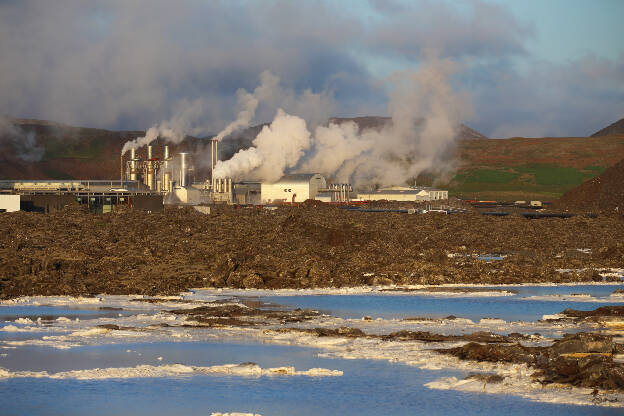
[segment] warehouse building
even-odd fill
[[[261,195],[262,203],[285,203],[302,202],[311,199],[315,199],[319,191],[327,188],[326,179],[321,175],[317,173],[315,174],[292,174],[284,175],[279,181],[272,183],[261,183]]]
[[[358,199],[365,201],[387,200],[392,201],[417,202],[440,200],[444,200],[448,199],[448,191],[429,187],[396,187],[383,188],[369,193],[358,193]]]

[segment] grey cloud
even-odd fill
[[[463,82],[471,84],[476,105],[478,117],[475,121],[475,127],[491,137],[527,136],[532,137],[555,136],[587,136],[624,116],[624,54],[617,61],[587,56],[558,65],[541,61],[531,61],[525,71],[515,70],[511,63],[485,64],[474,66],[469,73],[464,74]]]
[[[373,2],[383,17],[370,34],[369,44],[380,53],[396,55],[406,58],[417,60],[425,49],[435,49],[440,56],[461,57],[475,57],[525,54],[524,42],[532,33],[531,25],[522,24],[501,6],[476,0],[465,3],[462,8],[442,1],[423,0],[414,2],[383,1],[379,0]]]
[[[24,2],[0,5],[0,88],[3,92],[0,112],[19,116],[48,118],[68,123],[102,127],[142,128],[169,117],[175,101],[201,98],[212,104],[207,106],[205,118],[213,124],[216,132],[229,117],[235,104],[234,93],[239,87],[252,87],[261,71],[270,70],[279,76],[285,85],[302,89],[322,87],[332,75],[341,71],[365,73],[365,69],[347,54],[341,53],[359,30],[357,22],[337,15],[320,4],[283,2],[223,2],[117,1],[85,2],[69,0],[60,7],[52,2]]]
[[[109,128],[144,129],[172,117],[182,104],[202,100],[201,127],[215,134],[231,121],[236,111],[236,92],[240,87],[252,92],[262,71],[268,70],[279,77],[284,88],[300,97],[306,89],[333,97],[332,116],[387,114],[387,92],[368,70],[371,61],[380,58],[418,64],[425,50],[435,48],[441,58],[452,57],[472,69],[458,72],[450,82],[472,92],[475,102],[476,116],[470,125],[488,135],[589,134],[624,115],[624,59],[607,60],[589,56],[563,65],[532,61],[524,46],[534,31],[501,6],[477,0],[453,4],[445,1],[369,0],[376,15],[373,19],[358,17],[357,12],[334,1],[253,1],[198,1],[66,0],[61,2],[26,0],[0,3],[0,114],[49,119],[70,124]],[[276,109],[265,107],[258,110],[254,123],[272,120]],[[519,71],[513,60],[519,56],[530,65],[527,71]],[[322,111],[313,118],[326,116]]]

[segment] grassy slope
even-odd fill
[[[504,139],[470,140],[462,142],[456,152],[456,156],[460,161],[460,166],[455,176],[449,182],[441,185],[449,187],[451,195],[467,198],[511,200],[541,199],[546,200],[556,199],[565,192],[602,172],[624,158],[624,136],[612,136],[596,138],[548,138],[530,139],[522,138]]]

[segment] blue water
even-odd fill
[[[54,372],[85,369],[180,363],[188,365],[207,366],[252,361],[263,367],[294,366],[301,371],[315,367],[343,370],[344,376],[319,378],[286,376],[255,378],[200,375],[184,378],[98,380],[92,381],[37,379],[0,379],[0,415],[115,415],[124,414],[158,416],[163,415],[208,415],[212,412],[253,412],[265,415],[460,415],[503,414],[526,415],[612,415],[624,413],[621,409],[535,403],[514,396],[463,393],[427,389],[424,384],[442,377],[465,377],[465,372],[431,371],[385,361],[318,358],[318,349],[263,344],[258,342],[215,342],[151,342],[79,347],[66,350],[22,345],[16,349],[1,349],[0,366],[13,371],[43,371]],[[399,318],[414,316],[461,316],[476,320],[485,317],[497,317],[508,320],[532,320],[570,308],[590,310],[609,303],[598,303],[522,300],[526,296],[557,294],[587,293],[599,297],[609,296],[618,286],[581,286],[535,287],[504,287],[518,291],[518,295],[503,297],[446,298],[414,295],[268,296],[263,301],[322,310],[337,316],[358,318],[364,316]],[[11,321],[18,317],[59,316],[84,318],[116,315],[122,311],[27,306],[1,308],[0,312]],[[0,340],[40,337],[46,333],[2,333]]]
[[[494,297],[440,297],[427,295],[329,295],[269,296],[260,298],[262,301],[285,304],[291,307],[308,308],[318,310],[331,315],[346,318],[360,318],[364,316],[379,317],[387,319],[399,319],[411,317],[429,317],[440,318],[452,315],[478,321],[482,318],[499,318],[508,321],[534,321],[542,318],[543,314],[556,314],[568,308],[583,310],[590,310],[607,305],[623,305],[623,303],[601,303],[548,300],[526,300],[526,296],[585,293],[599,297],[607,296],[620,286],[598,286],[585,285],[581,286],[550,287],[524,286],[502,288],[508,290],[517,290],[519,295]]]
[[[345,375],[338,377],[313,378],[309,377],[265,377],[257,379],[222,376],[195,376],[190,378],[134,379],[91,381],[37,379],[17,379],[0,381],[0,401],[3,415],[85,415],[205,415],[220,411],[256,412],[266,415],[466,415],[489,414],[542,415],[562,414],[571,415],[597,415],[618,414],[614,411],[597,408],[534,403],[514,397],[432,390],[425,388],[424,384],[443,376],[465,376],[459,372],[434,372],[382,361],[329,359],[317,357],[315,349],[255,344],[208,343],[160,343],[154,344],[125,346],[144,354],[144,361],[150,362],[159,354],[165,357],[164,361],[177,360],[193,365],[212,365],[235,362],[253,361],[265,367],[289,364],[301,368],[320,367],[343,370]],[[119,364],[116,357],[125,352],[119,347],[88,347],[73,351],[80,362],[89,355],[94,359],[91,368],[104,361],[111,365]],[[66,367],[77,367],[68,362]]]

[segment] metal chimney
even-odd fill
[[[147,154],[147,177],[146,184],[149,188],[152,192],[155,188],[155,180],[153,160],[153,149],[151,145],[148,145],[147,148],[148,153]]]
[[[130,159],[130,180],[132,181],[136,181],[137,179],[137,162],[138,160],[136,156],[136,150],[135,148],[131,148]]]
[[[180,157],[180,185],[181,187],[185,187],[187,186],[188,164],[187,157],[188,153],[179,153]]]
[[[219,141],[214,139],[212,140],[211,141],[211,177],[213,184],[214,182],[214,169],[218,161],[218,145]]]

